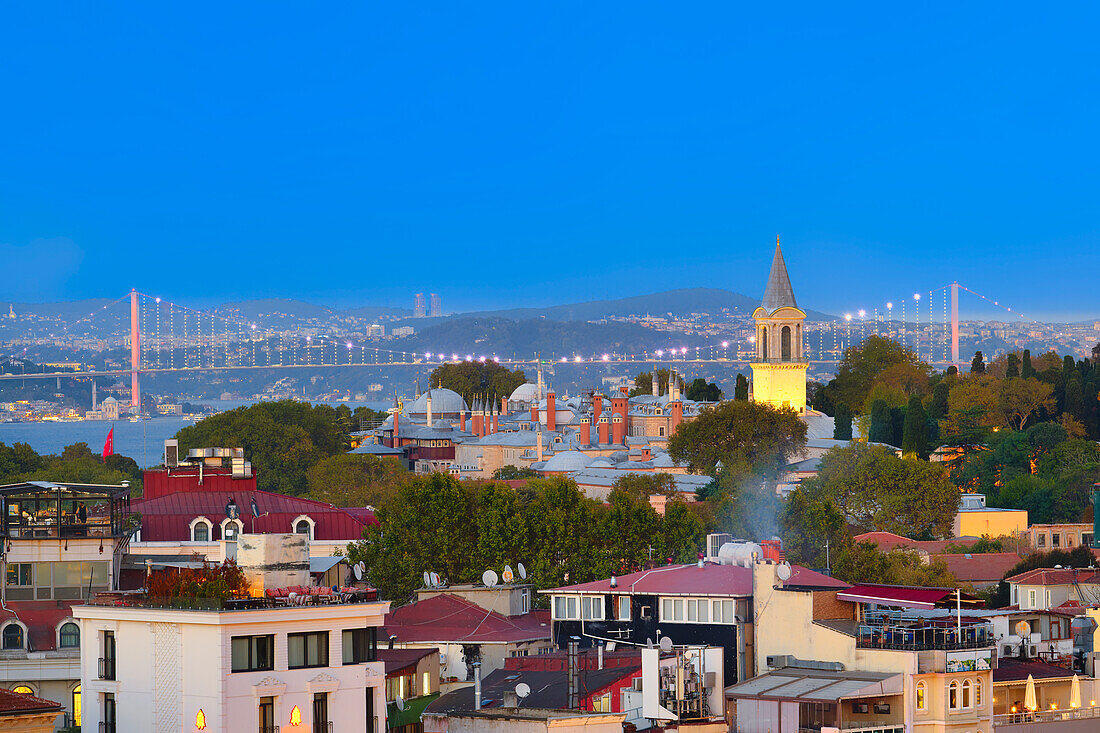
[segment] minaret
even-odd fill
[[[753,314],[756,325],[756,356],[751,366],[753,377],[752,392],[754,400],[768,403],[776,407],[790,407],[800,414],[806,411],[806,379],[808,364],[803,355],[803,325],[806,315],[797,305],[777,236],[775,253],[762,304]]]
[[[429,385],[429,387],[426,398],[426,423],[427,427],[431,428],[433,424],[432,395],[432,391]]]
[[[659,388],[659,380],[658,371],[655,363],[653,370],[651,382],[652,382],[652,386],[651,391],[653,397],[655,398],[659,397],[660,393]]]

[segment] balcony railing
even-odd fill
[[[98,661],[98,678],[102,680],[115,680],[115,659],[112,657],[100,657]]]
[[[751,359],[751,363],[762,364],[807,364],[811,361],[805,357],[790,357],[786,358],[778,357],[759,358],[754,355]]]
[[[280,733],[280,726],[276,725],[260,725],[258,728],[258,733]]]
[[[100,721],[98,726],[99,730],[99,733],[116,733],[116,722],[110,722]]]
[[[328,721],[326,722],[318,723],[314,723],[312,727],[313,733],[333,733],[333,721]]]
[[[887,626],[859,625],[857,635],[857,647],[869,649],[886,649],[910,651],[978,649],[995,646],[992,625],[976,624],[964,626],[960,629],[953,626]]]
[[[1090,719],[1100,719],[1100,707],[1093,707],[1059,710],[1049,710],[993,715],[993,726],[1037,723],[1035,724],[1047,724],[1055,722]]]

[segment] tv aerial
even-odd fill
[[[514,574],[512,569],[510,565],[505,565],[502,575],[502,579],[504,582],[509,584],[513,582],[514,578]]]
[[[498,577],[496,572],[490,569],[483,572],[482,579],[483,584],[487,587],[494,587],[498,582]]]
[[[530,687],[527,683],[521,682],[515,687],[515,692],[518,698],[522,700],[523,699],[530,695],[531,691]]]
[[[525,567],[522,563],[518,563],[517,567],[519,578],[525,580],[527,577],[527,571]]]

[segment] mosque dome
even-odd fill
[[[547,460],[541,470],[549,472],[559,472],[578,471],[587,468],[592,459],[584,453],[579,451],[566,451],[557,453]]]
[[[447,414],[457,414],[468,410],[466,402],[458,393],[446,388],[433,388],[423,394],[411,403],[406,406],[405,411],[407,415],[426,415],[428,394],[431,394],[433,416],[441,416]]]
[[[536,400],[538,389],[538,385],[528,382],[517,387],[509,397],[509,402],[521,402],[530,403]]]

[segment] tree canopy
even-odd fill
[[[442,364],[433,370],[429,378],[431,387],[441,386],[458,393],[469,403],[477,396],[487,396],[495,400],[511,395],[515,389],[526,382],[526,376],[522,370],[511,370],[492,360],[473,360]]]
[[[395,492],[410,475],[395,458],[356,454],[338,454],[321,459],[307,470],[307,481],[310,498],[344,507],[376,506]]]
[[[875,335],[867,337],[860,345],[847,348],[837,371],[837,375],[825,388],[833,405],[845,404],[854,415],[864,411],[868,395],[878,379],[883,377],[883,384],[898,387],[907,392],[916,391],[922,395],[927,386],[931,367],[921,361],[913,352],[892,339]]]

